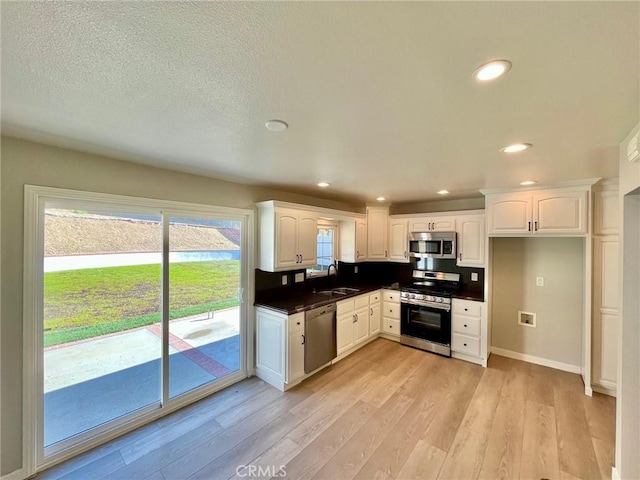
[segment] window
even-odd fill
[[[337,235],[337,225],[323,223],[318,225],[317,234],[317,265],[307,269],[307,276],[318,276],[327,275],[329,266],[336,261],[337,253],[336,247],[337,243],[336,239]]]

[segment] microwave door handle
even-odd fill
[[[444,257],[445,254],[444,249],[444,240],[440,240],[440,247],[441,257]]]

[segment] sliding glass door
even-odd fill
[[[242,301],[249,277],[249,230],[253,212],[27,186],[26,217],[25,282],[25,377],[26,391],[25,445],[33,445],[25,455],[25,473],[32,474],[82,449],[99,444],[105,436],[148,421],[246,377],[247,304]]]

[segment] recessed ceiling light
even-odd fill
[[[495,60],[482,65],[475,70],[472,77],[478,81],[487,81],[495,79],[505,74],[510,70],[512,65],[510,61],[506,60]]]
[[[265,126],[268,130],[276,132],[281,132],[287,129],[289,125],[285,122],[280,120],[270,120],[265,123]]]
[[[537,183],[537,181],[532,180],[528,180],[520,183],[520,185],[525,186],[527,186],[532,185]]]
[[[528,143],[519,143],[515,144],[509,145],[500,149],[501,152],[506,153],[514,153],[523,151],[532,147],[532,144]]]
[[[449,191],[447,190],[441,190],[437,192],[438,194],[443,195],[449,194]]]
[[[330,184],[326,182],[319,182],[317,185],[318,187],[325,188],[330,186]]]
[[[381,196],[378,196],[376,200],[381,202],[386,200],[385,197]]]

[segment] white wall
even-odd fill
[[[2,397],[0,434],[2,450],[0,454],[2,461],[0,475],[6,475],[22,467],[22,327],[23,231],[23,189],[25,184],[29,184],[90,191],[232,207],[251,208],[254,202],[273,199],[343,210],[355,210],[351,205],[257,187],[243,185],[155,168],[6,137],[2,137],[1,212],[2,229],[1,256],[1,343],[0,348],[2,369],[0,373]]]
[[[573,366],[579,369],[581,364],[583,310],[584,238],[492,238],[492,245],[492,346],[507,350]],[[536,313],[537,323],[535,328],[517,324],[518,310]],[[544,287],[535,286],[538,275],[544,278]]]
[[[485,209],[485,204],[484,197],[477,198],[450,200],[434,201],[416,202],[400,204],[394,204],[390,206],[390,214],[402,214],[425,213],[443,212],[450,211],[468,210]]]
[[[619,341],[616,424],[616,443],[615,466],[621,478],[640,479],[640,163],[629,163],[626,156],[626,145],[631,136],[640,130],[638,124],[620,146],[619,169],[622,229],[620,234],[621,246],[621,289],[622,293],[621,308],[621,325]]]

